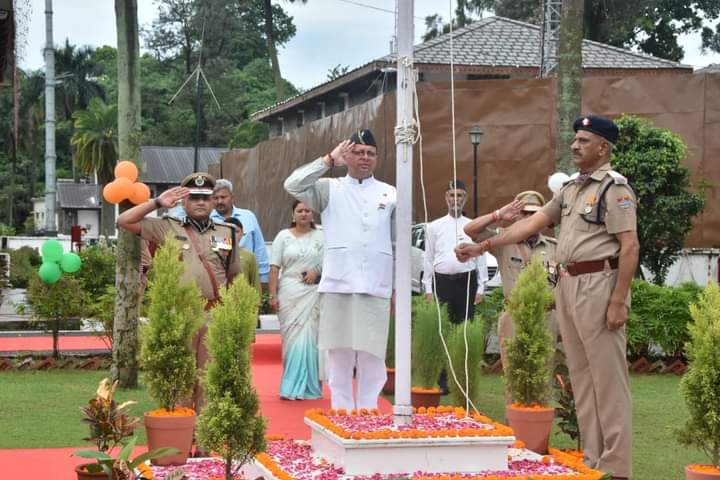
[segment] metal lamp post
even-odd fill
[[[474,217],[479,216],[478,205],[478,149],[483,133],[479,126],[473,126],[469,132],[470,140],[473,146],[474,153],[473,162],[473,199]]]

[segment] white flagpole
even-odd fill
[[[399,0],[398,10],[397,90],[396,153],[396,175],[397,191],[396,224],[395,326],[396,330],[395,343],[395,360],[396,364],[394,417],[396,425],[410,422],[412,411],[410,391],[411,385],[411,239],[413,172],[412,166],[413,144],[408,129],[414,131],[413,116],[413,39],[414,35],[413,14],[413,0]]]

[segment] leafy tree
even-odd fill
[[[64,47],[55,51],[56,76],[63,82],[57,92],[57,101],[60,117],[66,120],[72,119],[75,111],[87,108],[93,97],[105,98],[105,92],[102,86],[96,79],[96,66],[91,60],[92,47],[83,47],[79,48],[71,44],[67,38]]]
[[[274,29],[274,19],[276,15],[284,13],[278,5],[273,6],[270,0],[262,0],[263,4],[263,13],[265,32],[265,36],[272,67],[273,77],[276,90],[276,99],[279,101],[285,98],[284,82],[281,75],[276,45],[278,43]],[[305,4],[308,0],[297,0]],[[295,3],[295,0],[285,0],[291,3]]]
[[[330,81],[334,80],[341,77],[346,74],[350,70],[348,65],[343,66],[340,64],[336,64],[332,69],[328,69],[327,78]]]
[[[27,295],[28,303],[32,310],[32,318],[37,321],[49,321],[53,339],[53,358],[59,358],[59,332],[61,328],[67,321],[81,317],[86,297],[77,279],[69,274],[65,274],[54,284],[45,284],[35,273],[30,280]]]
[[[230,141],[229,147],[230,149],[241,148],[251,148],[268,138],[268,126],[261,122],[256,122],[246,121],[239,125],[235,131],[235,133]]]
[[[481,0],[458,0],[456,6],[453,18],[453,30],[461,28],[473,22],[473,14],[481,15],[483,9],[479,4]],[[449,33],[450,29],[450,24],[444,22],[443,17],[438,14],[430,15],[425,18],[426,31],[422,38],[423,42],[428,41],[442,34]]]
[[[31,279],[35,274],[34,269],[40,266],[41,262],[41,257],[36,250],[28,246],[24,246],[17,249],[9,250],[11,260],[10,271],[10,282],[13,288],[27,288]],[[0,232],[2,232],[3,225],[0,223]],[[5,232],[0,234],[5,235]]]
[[[229,288],[222,288],[220,294],[221,302],[212,309],[213,320],[208,329],[207,342],[210,358],[204,385],[206,390],[207,404],[198,418],[197,433],[199,443],[205,450],[218,452],[225,461],[225,480],[232,480],[239,469],[265,448],[265,419],[260,415],[258,398],[252,384],[250,358],[250,349],[254,338],[259,296],[256,290],[247,284],[244,278],[238,277]]]
[[[98,183],[102,187],[111,182],[114,177],[113,169],[118,158],[117,153],[117,120],[118,110],[116,105],[106,105],[99,97],[95,97],[90,102],[87,109],[74,112],[74,133],[70,143],[76,148],[75,162],[80,171],[86,174],[97,174]],[[115,225],[115,205],[103,200],[101,233],[108,236],[114,235]]]
[[[623,116],[617,121],[621,134],[613,153],[612,164],[615,169],[626,176],[637,197],[638,234],[640,243],[640,263],[652,272],[654,284],[663,284],[669,268],[675,261],[692,226],[692,219],[704,209],[704,197],[702,189],[699,193],[692,193],[689,169],[681,163],[687,158],[687,147],[680,137],[669,130],[655,127],[647,120],[633,116]]]
[[[720,0],[641,0],[627,1],[585,0],[584,11],[585,38],[623,48],[637,48],[641,51],[658,57],[678,61],[686,54],[678,42],[679,35],[702,31],[702,48],[718,52],[720,48],[720,24],[714,30],[709,26],[720,17]],[[542,2],[535,0],[468,0],[474,11],[491,10],[497,15],[531,23],[538,24],[542,21]]]

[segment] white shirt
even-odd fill
[[[464,226],[472,220],[463,216],[455,218],[448,214],[428,224],[425,237],[425,249],[423,283],[426,293],[432,293],[432,273],[451,274],[463,273],[477,269],[478,294],[482,294],[485,284],[488,280],[488,273],[484,255],[479,256],[467,262],[462,263],[458,261],[454,251],[455,247],[461,243],[471,243],[472,239],[464,233]]]

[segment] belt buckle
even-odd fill
[[[567,266],[564,264],[560,264],[560,262],[557,266],[559,275],[561,277],[570,277],[571,275],[569,271],[567,270]]]

